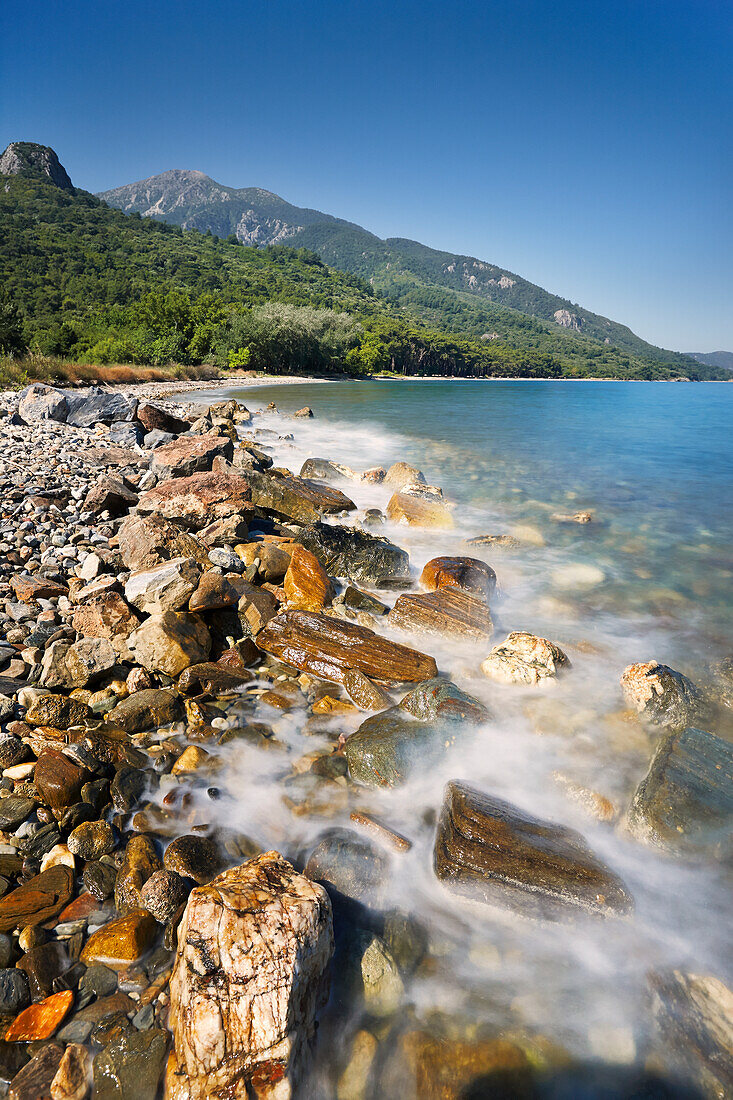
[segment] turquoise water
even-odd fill
[[[205,401],[234,395],[254,411],[274,400],[280,411],[254,421],[279,464],[297,472],[306,456],[330,458],[360,470],[402,459],[416,464],[453,505],[454,529],[426,531],[385,523],[380,531],[409,550],[415,571],[436,554],[466,553],[466,538],[481,534],[514,534],[519,544],[508,549],[483,546],[469,551],[495,567],[499,590],[492,604],[496,644],[510,630],[527,629],[558,642],[572,658],[572,673],[540,690],[490,684],[478,671],[490,645],[401,638],[435,655],[440,669],[485,703],[496,717],[450,759],[396,791],[349,792],[350,802],[295,815],[283,805],[283,761],[244,747],[232,748],[227,770],[232,801],[222,808],[223,821],[297,860],[324,827],[349,824],[349,810],[355,806],[373,813],[414,842],[410,853],[395,858],[387,900],[418,917],[430,931],[430,964],[405,984],[403,1012],[423,1025],[432,1020],[454,1036],[513,1034],[558,1044],[583,1062],[624,1065],[644,1062],[651,1030],[646,974],[653,967],[681,967],[731,980],[728,882],[716,865],[690,865],[635,842],[623,832],[623,814],[660,738],[626,713],[619,685],[620,674],[630,662],[657,659],[703,681],[712,663],[733,652],[732,590],[733,564],[733,384],[437,382],[304,384],[202,392],[191,399]],[[431,864],[434,816],[447,779],[464,779],[529,813],[575,828],[626,882],[637,904],[631,919],[550,926],[517,919],[447,895],[435,881]],[[277,730],[295,761],[356,727],[340,718],[328,740],[305,734],[303,713],[278,718]],[[365,1020],[337,1018],[338,1054],[326,1041],[324,1082],[342,1068],[349,1037]],[[341,485],[360,508],[385,507],[391,490],[350,480]],[[588,525],[558,523],[552,516],[588,510],[594,517]],[[314,420],[292,419],[290,414],[307,403],[315,410]],[[598,820],[596,798],[608,800],[609,820]],[[716,732],[733,740],[733,729],[723,725]],[[388,1048],[389,1028],[375,1031]]]

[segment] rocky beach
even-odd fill
[[[694,675],[645,655],[604,684],[611,705],[587,715],[592,642],[533,632],[531,605],[514,617],[503,602],[516,560],[537,541],[528,527],[463,535],[457,503],[409,460],[346,466],[343,453],[320,454],[308,441],[319,412],[307,405],[287,414],[229,397],[212,401],[140,388],[65,390],[37,384],[0,396],[0,1010],[0,1094],[15,1100],[156,1100],[244,1100],[597,1096],[585,1086],[605,1082],[606,1096],[727,1096],[733,1092],[733,994],[728,971],[688,969],[676,926],[656,925],[658,913],[689,905],[697,883],[716,883],[708,904],[718,934],[719,898],[729,897],[733,808],[733,657]],[[494,740],[521,711],[537,744],[562,731],[564,748],[553,767],[553,801],[514,804],[510,784],[486,785],[486,760],[500,777],[516,767]],[[574,949],[604,994],[620,997],[577,1044],[552,1026],[546,999],[579,1003],[571,979]],[[599,521],[590,510],[571,507],[548,518],[565,539]],[[585,778],[593,765],[614,770],[607,787]],[[528,749],[522,769],[531,780],[541,750]],[[591,586],[593,565],[571,578]]]

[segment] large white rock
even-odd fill
[[[185,607],[190,597],[197,587],[201,577],[201,567],[192,558],[176,557],[150,569],[133,572],[125,584],[125,597],[129,603],[143,611],[165,610],[178,611]]]
[[[149,671],[162,672],[170,676],[176,676],[190,665],[206,661],[210,653],[211,637],[203,620],[198,615],[169,611],[153,614],[128,637],[128,644],[137,662]]]
[[[166,1096],[171,1100],[198,1100],[226,1096],[227,1100],[288,1100],[299,1095],[308,1066],[317,1009],[327,1000],[328,966],[333,950],[331,905],[324,888],[297,873],[277,852],[268,852],[192,891],[178,931],[178,948],[170,987],[171,1007],[169,1022],[174,1034],[175,1054],[168,1071]]]
[[[501,683],[534,685],[553,677],[570,666],[570,662],[564,652],[554,643],[526,632],[511,632],[502,644],[494,647],[480,666],[482,671],[488,678]]]

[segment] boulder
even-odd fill
[[[190,612],[204,612],[234,607],[238,606],[242,594],[240,582],[237,577],[237,585],[216,571],[211,570],[203,574],[195,590],[191,595],[187,605]]]
[[[334,594],[330,579],[316,557],[301,545],[297,544],[293,547],[283,585],[289,608],[315,612],[320,612],[331,603]]]
[[[339,490],[315,481],[291,476],[276,476],[252,470],[243,472],[242,477],[249,483],[252,503],[258,507],[284,518],[303,524],[315,523],[325,515],[356,509],[356,505]]]
[[[230,462],[234,452],[233,443],[223,436],[202,436],[180,437],[155,449],[150,464],[150,468],[160,481],[189,476],[198,472],[211,471],[214,459],[220,456]]]
[[[399,704],[399,708],[421,721],[432,721],[439,720],[453,722],[457,721],[478,724],[491,720],[491,714],[483,704],[457,687],[452,681],[439,677],[422,682],[405,695]]]
[[[313,479],[320,481],[358,480],[358,475],[349,467],[329,460],[317,458],[310,458],[305,461],[300,471],[300,478]]]
[[[437,635],[452,636],[487,641],[493,633],[493,624],[488,607],[484,600],[454,587],[447,587],[438,591],[417,594],[407,593],[400,596],[386,618],[391,625],[403,630]]]
[[[352,622],[339,620],[330,616],[300,611],[288,611],[270,620],[257,636],[258,647],[301,670],[324,679],[342,683],[346,671],[354,669],[379,682],[418,682],[436,675],[437,669],[432,657],[381,637],[367,628]]]
[[[632,899],[622,882],[600,862],[577,832],[527,815],[513,806],[462,783],[452,782],[447,785],[434,847],[434,866],[437,877],[453,891],[491,904],[509,907],[529,916],[554,919],[579,909],[602,914],[626,914],[633,908]]]
[[[137,409],[137,418],[147,432],[158,431],[173,434],[180,434],[188,430],[190,426],[189,422],[158,406],[147,402],[140,402]]]
[[[63,423],[66,419],[68,408],[66,397],[63,392],[40,383],[34,383],[21,391],[18,411],[21,418],[27,423],[48,419]]]
[[[248,518],[253,513],[250,483],[245,476],[226,473],[211,472],[207,473],[196,473],[188,477],[176,478],[161,483],[142,494],[137,508],[141,515],[155,514],[165,519],[176,521],[185,527],[195,530],[208,526],[213,521],[232,515],[239,515]]]
[[[625,826],[637,839],[679,853],[716,852],[723,857],[731,855],[731,829],[733,825],[733,744],[703,730],[690,727],[683,730],[668,733],[658,745],[647,773],[637,789],[625,818]]]
[[[174,839],[165,850],[163,861],[165,869],[176,873],[182,877],[190,879],[200,885],[210,882],[221,868],[221,862],[216,845],[210,838],[193,834],[187,834]]]
[[[45,577],[33,576],[26,574],[16,574],[10,578],[10,584],[17,599],[25,604],[43,599],[51,599],[55,597],[68,594],[68,587],[64,584]]]
[[[122,655],[127,653],[127,642],[130,635],[140,625],[140,618],[119,593],[112,591],[107,591],[87,601],[75,611],[72,620],[73,627],[82,637],[107,638],[111,643],[116,653]]]
[[[89,637],[80,639],[71,645],[65,655],[65,664],[68,671],[68,685],[74,687],[83,687],[93,682],[114,667],[118,659],[113,646],[109,639],[101,637]]]
[[[265,625],[278,614],[279,602],[274,595],[266,589],[245,582],[246,586],[240,598],[238,609],[240,621],[245,634],[256,637]]]
[[[387,540],[353,528],[317,523],[304,528],[298,535],[298,542],[313,553],[330,576],[347,577],[356,583],[385,583],[392,579],[403,580],[410,577],[409,557],[408,553]]]
[[[144,612],[180,611],[187,605],[190,598],[197,588],[201,579],[201,567],[194,559],[183,557],[177,557],[148,569],[132,572],[125,584],[124,592],[127,602]]]
[[[647,722],[675,729],[679,729],[692,724],[700,719],[703,702],[701,694],[693,683],[680,673],[655,661],[633,664],[625,669],[620,680],[627,706],[634,708]]]
[[[368,787],[396,787],[402,785],[413,771],[426,770],[453,749],[458,740],[459,728],[456,723],[445,724],[437,721],[419,721],[400,707],[393,706],[366,719],[357,730],[346,739],[344,749],[351,778]]]
[[[403,491],[394,493],[388,502],[386,510],[387,517],[394,522],[415,526],[430,528],[452,528],[454,524],[452,514],[446,505],[439,500],[422,498]]]
[[[117,536],[119,553],[128,569],[136,571],[148,569],[175,558],[191,558],[204,568],[209,567],[208,548],[198,538],[174,523],[157,516],[145,516],[134,514],[125,519],[119,528]]]
[[[85,510],[98,514],[105,510],[115,517],[127,512],[138,503],[138,495],[128,486],[123,478],[113,474],[103,474],[92,486],[87,494],[83,505]]]
[[[488,678],[500,683],[534,685],[554,676],[570,667],[570,661],[564,653],[556,644],[527,632],[511,632],[502,644],[494,647],[480,666],[482,671]]]
[[[98,387],[92,387],[82,393],[75,391],[66,391],[67,410],[66,422],[75,427],[91,427],[98,423],[110,424],[117,421],[134,421],[138,401],[122,393],[106,391]]]
[[[119,726],[129,734],[156,729],[182,719],[184,715],[183,704],[178,694],[170,689],[157,689],[152,688],[136,691],[118,703],[105,715],[108,723]]]
[[[219,876],[211,884],[197,888],[190,895],[178,933],[178,947],[171,984],[170,1024],[175,1039],[175,1059],[166,1080],[171,1100],[198,1100],[224,1094],[231,1100],[277,1100],[301,1093],[315,1031],[317,1009],[325,1002],[333,940],[330,905],[324,889],[300,875],[275,852],[269,852]]]
[[[128,644],[137,662],[149,671],[160,672],[175,677],[187,667],[207,660],[211,647],[211,637],[205,624],[199,616],[188,613],[162,611],[154,614],[130,635]]]
[[[59,694],[48,694],[36,697],[26,711],[25,720],[28,725],[35,726],[46,726],[58,729],[65,730],[72,726],[80,725],[87,719],[92,717],[92,712],[86,703]]]
[[[426,484],[426,480],[422,472],[415,467],[407,463],[399,461],[390,466],[384,478],[384,481],[398,490],[407,485],[411,485],[415,484],[422,485]]]
[[[114,890],[116,909],[123,914],[130,910],[142,908],[142,890],[144,885],[155,872],[161,870],[163,866],[153,842],[148,836],[142,834],[132,836],[126,847],[123,861],[117,874]]]
[[[452,587],[458,588],[480,597],[488,602],[494,592],[496,585],[496,574],[490,566],[478,559],[467,557],[436,557],[427,562],[422,571],[420,579],[421,586],[431,591]]]

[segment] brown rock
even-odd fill
[[[314,555],[297,543],[293,548],[288,569],[284,581],[284,589],[290,608],[308,611],[319,612],[331,603],[333,596],[333,589],[328,576]]]
[[[83,504],[84,509],[96,514],[106,511],[115,516],[120,515],[136,505],[139,498],[122,477],[110,474],[103,474],[89,490]]]
[[[344,674],[343,685],[351,700],[361,709],[369,711],[378,711],[392,706],[392,699],[383,688],[374,683],[363,673],[357,670],[349,670]]]
[[[66,1048],[56,1073],[51,1084],[50,1093],[51,1100],[84,1100],[90,1088],[92,1075],[92,1058],[88,1051],[78,1043],[71,1043]]]
[[[154,872],[162,869],[163,865],[157,853],[155,846],[150,838],[144,835],[136,835],[131,838],[127,845],[123,862],[118,872],[115,887],[115,904],[118,911],[122,914],[142,907],[141,891],[145,883]]]
[[[271,620],[257,636],[258,647],[301,670],[327,680],[343,683],[345,673],[352,668],[379,682],[417,682],[436,676],[437,670],[434,658],[383,638],[363,626],[324,615],[300,611],[288,611]]]
[[[123,522],[118,531],[118,549],[125,564],[130,571],[151,568],[165,561],[179,557],[192,558],[204,568],[209,568],[208,549],[198,538],[174,523],[157,515],[145,516],[134,513]]]
[[[188,695],[209,694],[213,695],[224,694],[232,691],[244,683],[253,680],[252,673],[245,670],[235,670],[213,662],[204,663],[190,666],[181,673],[178,682],[179,692]]]
[[[119,593],[114,591],[109,591],[87,601],[74,612],[72,623],[75,630],[84,637],[100,637],[109,639],[117,653],[122,654],[126,652],[127,639],[140,623],[140,618]]]
[[[173,478],[188,477],[194,473],[211,471],[215,457],[220,456],[230,461],[233,456],[233,443],[226,438],[215,436],[191,436],[173,440],[155,449],[151,461],[151,469],[161,481]]]
[[[300,875],[275,852],[269,852],[219,876],[210,884],[192,891],[179,929],[177,957],[171,982],[170,1024],[175,1037],[175,1062],[170,1068],[167,1083],[171,1096],[199,1100],[221,1094],[236,1100],[251,1096],[263,1100],[300,1095],[314,1033],[316,1012],[327,996],[328,966],[333,949],[330,902],[324,889]]]
[[[174,677],[190,665],[200,663],[208,658],[211,648],[211,638],[207,627],[199,616],[188,613],[164,611],[150,617],[129,636],[129,646],[137,662],[150,671],[162,672]]]
[[[183,707],[180,699],[176,692],[170,689],[157,689],[149,688],[134,692],[107,712],[106,718],[108,723],[119,726],[128,733],[135,733],[164,726],[183,719]]]
[[[41,1048],[28,1063],[12,1078],[7,1095],[8,1100],[47,1100],[51,1095],[50,1090],[53,1079],[62,1059],[63,1051],[61,1045],[50,1043]]]
[[[56,694],[48,694],[35,699],[26,712],[25,721],[32,726],[45,726],[60,729],[67,729],[71,726],[79,725],[92,716],[92,712],[88,705],[80,701]]]
[[[187,477],[168,480],[142,494],[138,507],[139,514],[144,515],[153,513],[166,519],[173,520],[193,530],[199,530],[214,521],[233,514],[248,517],[252,515],[251,491],[248,479],[244,476],[220,473],[197,473]]]
[[[42,752],[37,761],[34,774],[34,783],[44,800],[54,809],[64,808],[73,804],[79,800],[82,786],[89,777],[87,772],[78,766],[61,752],[53,749],[47,749]]]
[[[167,870],[173,871],[183,877],[192,879],[199,884],[209,883],[220,869],[221,863],[216,845],[209,838],[191,834],[176,837],[168,846],[164,854],[164,865]]]
[[[423,485],[426,484],[426,480],[422,472],[414,466],[404,462],[398,462],[390,466],[384,478],[386,483],[400,489],[407,485],[419,484]]]
[[[64,990],[49,997],[37,1004],[33,1004],[19,1014],[6,1031],[5,1040],[11,1042],[41,1040],[50,1038],[58,1028],[68,1013],[74,1001],[74,993],[70,990]]]
[[[290,563],[290,554],[285,546],[263,541],[258,541],[250,543],[235,545],[235,551],[247,567],[258,561],[258,575],[263,580],[277,583],[284,578]]]
[[[517,1098],[533,1096],[535,1092],[530,1064],[525,1053],[515,1044],[500,1038],[465,1041],[449,1038],[435,1037],[424,1031],[408,1031],[400,1037],[395,1054],[390,1061],[382,1078],[383,1095],[399,1096],[403,1100],[459,1100],[463,1097],[478,1096],[477,1085],[485,1097],[492,1095]],[[487,1081],[485,1093],[481,1083]]]
[[[493,624],[488,607],[482,599],[453,587],[447,587],[437,591],[418,594],[406,593],[400,596],[386,618],[390,624],[404,630],[440,635],[456,636],[482,640],[490,638],[493,632]]]
[[[527,816],[516,808],[464,784],[452,782],[447,785],[434,848],[434,864],[437,877],[455,891],[489,903],[508,906],[529,915],[555,918],[569,909],[580,908],[599,913],[627,913],[633,908],[633,902],[622,882],[595,857],[580,834],[573,830]]]
[[[413,526],[433,528],[452,528],[454,524],[451,512],[444,503],[438,500],[425,499],[402,492],[397,492],[389,500],[386,511],[388,518],[394,522],[401,522]]]
[[[156,430],[172,434],[180,434],[189,430],[190,426],[189,422],[178,417],[166,410],[154,404],[143,402],[138,405],[136,417],[148,432]]]
[[[24,574],[13,576],[9,581],[18,601],[28,603],[40,599],[48,599],[67,594],[68,588],[64,585],[44,577],[37,577]]]
[[[70,901],[73,893],[74,873],[68,866],[56,865],[42,872],[0,899],[0,932],[7,932],[19,928],[41,924],[53,919]]]
[[[355,503],[338,489],[313,480],[289,476],[282,477],[251,470],[241,475],[249,482],[252,503],[258,507],[302,524],[314,523],[326,515],[356,509]]]
[[[238,607],[240,620],[245,631],[251,633],[254,638],[270,620],[277,615],[279,608],[278,600],[272,593],[261,587],[249,585],[240,599]]]
[[[430,560],[423,569],[420,579],[420,585],[431,591],[438,590],[448,587],[456,587],[482,597],[487,603],[496,588],[496,574],[490,566],[478,559],[467,557],[438,557]]]
[[[95,963],[101,963],[113,970],[127,969],[141,958],[152,944],[156,931],[156,922],[150,913],[141,908],[132,910],[125,915],[108,923],[100,928],[90,936],[81,953],[81,961],[89,966]]]
[[[196,589],[190,597],[188,604],[189,612],[202,612],[238,606],[241,592],[225,577],[209,569],[202,577]]]

